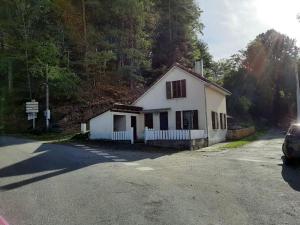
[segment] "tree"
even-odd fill
[[[233,92],[230,102],[235,102],[240,96],[244,96],[252,102],[248,112],[256,118],[266,118],[269,122],[276,123],[287,117],[295,116],[295,88],[294,63],[299,51],[295,44],[295,40],[288,37],[273,30],[270,30],[257,36],[255,40],[249,43],[248,47],[241,55],[238,64],[230,63],[232,68],[237,68],[228,73],[224,78],[224,86]],[[229,105],[231,113],[236,113],[233,105]]]
[[[194,58],[194,49],[193,42],[197,39],[196,35],[202,31],[203,25],[199,22],[199,18],[202,12],[193,0],[156,0],[155,8],[158,13],[158,20],[154,35],[154,43],[152,49],[152,68],[157,68],[168,67],[175,62],[178,62],[188,66],[192,65]]]

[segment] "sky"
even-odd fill
[[[297,40],[297,45],[300,46],[300,24],[296,18],[300,11],[300,0],[196,0],[203,12],[201,16],[201,20],[205,27],[201,38],[208,44],[210,53],[213,55],[216,60],[229,57],[242,49],[245,49],[248,43],[252,40],[259,34],[264,32],[272,28]]]

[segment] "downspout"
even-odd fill
[[[208,122],[207,107],[207,102],[206,97],[207,99],[206,91],[206,87],[204,84],[204,92],[205,100],[204,98],[205,102],[205,111],[206,123],[206,127],[207,141],[207,146],[209,146],[209,142],[208,129]]]

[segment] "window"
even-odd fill
[[[175,81],[172,81],[166,82],[166,93],[167,99],[176,98],[186,97],[186,80],[179,80]]]
[[[220,113],[220,128],[222,129],[226,129],[227,127],[227,119],[226,114],[222,113]]]
[[[211,112],[212,124],[212,128],[214,129],[218,129],[219,128],[219,124],[218,113],[217,113],[213,111]]]
[[[191,110],[187,111],[176,111],[176,129],[199,129],[198,120],[198,110]]]
[[[144,115],[145,123],[145,127],[152,129],[153,127],[153,114],[151,113],[147,113]]]

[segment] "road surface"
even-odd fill
[[[0,214],[12,225],[77,225],[120,224],[131,225],[135,224],[190,225],[219,225],[300,224],[300,168],[294,167],[288,167],[282,164],[281,153],[282,136],[270,133],[262,139],[240,149],[218,152],[206,152],[190,151],[178,152],[150,151],[146,152],[134,150],[112,149],[108,146],[93,147],[85,145],[70,145],[52,144],[9,137],[0,137]]]

